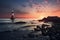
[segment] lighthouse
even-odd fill
[[[11,18],[10,18],[12,23],[14,23],[15,17],[14,10],[12,10],[11,14]]]

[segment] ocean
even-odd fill
[[[32,20],[27,19],[29,20],[25,19],[15,19],[14,23],[15,22],[20,22],[21,21],[26,22],[26,24],[22,23],[24,24],[19,23],[21,24],[12,24],[11,20],[9,19],[0,19],[0,33],[2,31],[6,31],[11,30],[11,31],[16,29],[17,31],[17,29],[22,30],[34,30],[32,29],[36,27],[36,25],[32,26],[32,24],[30,23]],[[28,26],[29,26],[29,27],[25,27]],[[30,26],[31,26],[32,27],[30,27]]]
[[[34,28],[36,28],[37,25],[39,24],[39,22],[35,21],[34,22],[32,20],[23,20],[23,19],[20,19],[21,20],[17,19],[15,20],[15,22],[20,22],[20,21],[27,22],[25,24],[23,23],[22,25],[21,23],[15,24],[14,23],[11,23],[11,20],[10,19],[0,19],[0,40],[49,40],[50,39],[49,36],[42,36],[41,35],[37,37],[33,35],[31,37],[29,36],[30,33],[37,33],[37,35],[39,35],[40,31],[39,32],[38,31],[37,32],[34,32]],[[33,22],[33,24],[30,23]],[[37,32],[38,32],[38,33]]]

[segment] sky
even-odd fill
[[[10,18],[11,17],[11,13],[13,9],[14,11],[16,19],[17,18],[31,19],[41,19],[45,17],[52,16],[56,16],[60,17],[60,0],[0,0],[0,18]]]

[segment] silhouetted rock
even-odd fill
[[[14,24],[26,24],[26,22],[20,21],[21,22],[17,22]]]
[[[60,23],[60,17],[54,16],[49,16],[46,18],[41,19],[43,20],[37,20],[39,21],[50,22],[56,23]]]

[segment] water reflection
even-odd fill
[[[33,21],[35,22],[30,23],[32,22],[28,23],[28,22],[25,24],[17,24],[7,23],[3,23],[1,24],[0,22],[0,31],[6,31],[15,29],[18,30],[16,29],[23,30],[34,30],[34,27],[35,29],[37,25],[41,27],[42,27],[42,24],[49,25],[48,27],[52,27],[52,22],[45,23],[43,22],[39,22]],[[33,24],[32,25],[32,23],[33,23]],[[46,27],[45,26],[45,28],[46,28]]]

